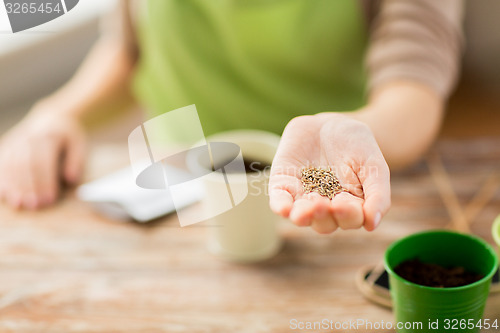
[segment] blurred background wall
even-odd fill
[[[493,92],[500,93],[500,83],[500,22],[499,18],[500,10],[500,1],[496,0],[469,0],[466,4],[466,15],[464,24],[466,41],[466,51],[464,59],[464,76],[473,80],[478,84],[482,84],[485,89],[489,89]]]
[[[463,68],[460,82],[450,101],[445,119],[440,136],[449,137],[494,136],[500,135],[500,22],[498,18],[500,11],[500,0],[467,0],[466,5],[466,14],[464,22],[464,30],[466,42],[466,48],[463,60]]]
[[[35,101],[54,91],[71,77],[91,47],[98,37],[101,17],[113,8],[115,0],[84,0],[79,3],[77,8],[55,20],[30,30],[13,34],[5,29],[11,28],[2,24],[0,31],[0,134],[20,119],[30,108]],[[7,23],[7,17],[3,16],[1,21]]]

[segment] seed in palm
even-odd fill
[[[322,196],[325,196],[331,199],[337,194],[346,191],[342,186],[339,181],[334,172],[330,168],[326,169],[310,167],[308,168],[304,168],[301,173],[301,179],[304,193],[316,192]]]

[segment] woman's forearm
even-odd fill
[[[433,142],[438,133],[443,116],[444,104],[441,97],[425,85],[408,81],[393,81],[382,86],[372,93],[368,104],[365,108],[352,113],[352,117],[365,123],[370,127],[391,169],[398,169],[413,163],[421,157]]]
[[[129,87],[130,78],[135,61],[128,52],[126,47],[119,42],[108,38],[101,38],[95,45],[80,68],[71,80],[56,92],[38,102],[33,109],[33,113],[50,113],[57,116],[67,116],[76,117],[86,125],[91,126],[113,116],[117,112],[129,107],[134,103]]]

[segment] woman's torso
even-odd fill
[[[138,38],[140,58],[134,82],[134,88],[140,101],[155,115],[195,103],[206,135],[225,130],[243,128],[255,128],[281,133],[287,122],[295,116],[326,111],[347,111],[361,106],[364,100],[365,80],[363,62],[367,39],[365,25],[358,2],[350,0],[150,0],[141,2],[138,24]],[[188,130],[180,124],[175,124],[167,131],[180,132]]]

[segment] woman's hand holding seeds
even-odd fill
[[[390,176],[387,164],[369,127],[363,123],[345,115],[333,113],[323,113],[312,116],[304,116],[293,119],[286,127],[272,166],[269,187],[271,209],[280,216],[289,217],[297,226],[310,226],[319,233],[330,233],[338,229],[356,229],[362,227],[369,231],[374,230],[390,206]],[[315,190],[318,176],[329,178],[328,184],[333,184],[333,188]],[[340,191],[334,177],[329,173],[328,169],[334,172],[345,191]],[[310,176],[308,180],[303,176]]]

